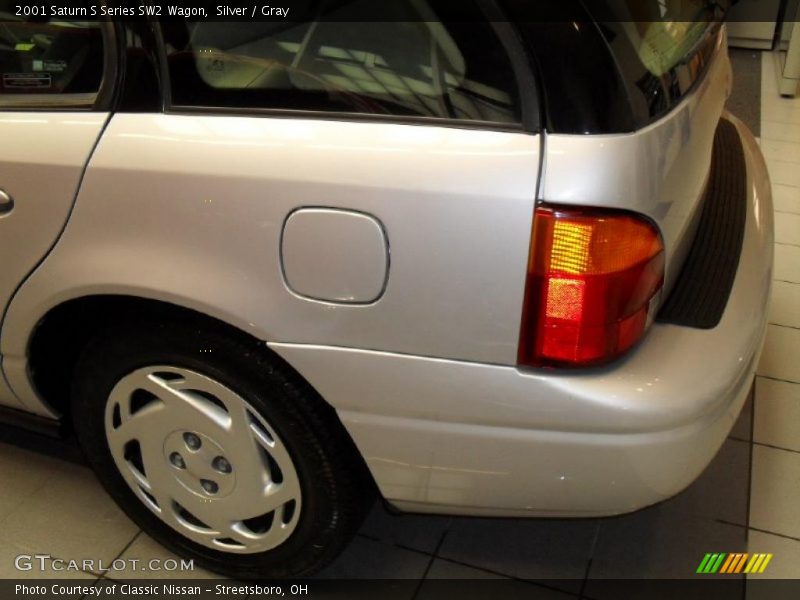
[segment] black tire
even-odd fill
[[[361,457],[331,407],[290,367],[261,343],[230,333],[225,328],[199,328],[190,322],[162,324],[143,321],[109,328],[89,342],[78,360],[72,390],[72,409],[75,431],[88,461],[105,488],[131,519],[158,542],[180,556],[193,559],[197,566],[237,579],[300,577],[314,574],[335,559],[352,538],[374,500],[375,488]],[[131,490],[117,468],[107,442],[104,423],[106,406],[111,390],[121,378],[137,369],[158,364],[175,366],[193,370],[218,381],[241,396],[272,425],[289,451],[299,477],[303,500],[303,507],[296,529],[284,543],[271,550],[255,554],[235,554],[208,548],[185,537],[153,514]]]

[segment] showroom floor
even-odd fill
[[[537,598],[604,597],[602,578],[690,577],[705,552],[747,550],[775,554],[764,576],[800,578],[800,388],[800,103],[800,99],[789,100],[778,97],[772,55],[737,52],[737,64],[761,66],[761,121],[750,124],[760,134],[774,184],[776,209],[775,286],[769,333],[757,380],[755,405],[749,403],[734,431],[702,478],[677,498],[631,515],[601,520],[500,520],[391,515],[377,506],[346,553],[322,575],[328,577],[413,579],[420,583],[410,587],[409,597],[425,596],[433,578],[514,578]],[[0,442],[0,578],[21,577],[13,566],[13,557],[22,553],[48,553],[60,558],[95,558],[110,563],[115,557],[148,558],[168,556],[122,514],[100,488],[91,473],[81,466]],[[89,579],[149,576],[147,572],[78,573],[71,576]],[[743,110],[758,119],[758,106]],[[183,576],[213,576],[197,572]],[[151,577],[164,577],[164,573],[149,573]]]

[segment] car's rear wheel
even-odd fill
[[[108,329],[88,344],[78,363],[73,388],[73,421],[88,460],[111,495],[137,524],[164,546],[206,568],[237,578],[304,576],[329,564],[351,538],[373,498],[374,489],[362,462],[332,409],[290,368],[261,345],[216,328],[204,331],[188,323],[156,324],[144,322]]]

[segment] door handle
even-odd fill
[[[1,189],[0,190],[0,216],[4,216],[12,211],[14,207],[14,202],[12,198],[8,193]]]

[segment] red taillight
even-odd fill
[[[626,213],[577,209],[550,206],[537,208],[534,221],[518,356],[518,364],[533,366],[589,366],[605,363],[621,355],[638,341],[644,333],[651,301],[663,285],[664,249],[659,232],[648,221]]]

